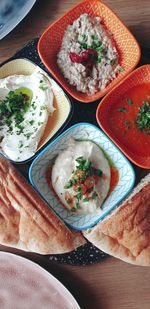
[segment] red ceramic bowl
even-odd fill
[[[136,122],[137,116],[144,101],[148,102],[150,106],[150,65],[144,65],[135,70],[129,75],[121,82],[108,94],[104,97],[97,108],[96,117],[99,125],[109,137],[122,151],[133,163],[143,168],[150,169],[150,134],[140,130]]]

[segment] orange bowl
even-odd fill
[[[104,97],[98,106],[96,113],[96,118],[98,123],[103,130],[109,137],[120,149],[133,163],[143,168],[150,169],[150,135],[140,130],[138,125],[136,121],[141,106],[143,106],[144,101],[148,102],[150,106],[150,64],[141,66],[132,72],[122,81],[109,93]]]
[[[41,59],[47,68],[50,72],[66,91],[73,97],[79,101],[86,103],[94,101],[105,95],[109,91],[122,79],[130,72],[135,68],[139,61],[141,53],[138,43],[130,32],[122,22],[116,15],[109,7],[98,0],[87,0],[83,1],[74,7],[59,19],[51,25],[48,28],[42,35],[39,41],[38,46],[38,52]],[[119,63],[124,69],[124,71],[119,73],[117,77],[106,86],[104,90],[100,91],[93,95],[89,95],[80,92],[75,89],[75,87],[71,86],[63,76],[59,69],[57,65],[57,55],[60,49],[64,33],[68,25],[72,24],[74,20],[84,13],[95,16],[100,16],[107,30],[111,32],[113,36],[119,56]]]

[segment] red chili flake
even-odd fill
[[[82,60],[81,56],[73,52],[70,52],[69,55],[71,61],[77,63],[81,63],[82,61]]]
[[[87,65],[91,67],[92,66],[93,66],[96,60],[95,58],[94,60],[94,56],[96,58],[98,55],[97,51],[91,48],[90,48],[86,50],[85,50],[80,54],[82,55],[79,55],[73,52],[70,52],[69,56],[72,62],[79,63],[81,63],[86,66]]]

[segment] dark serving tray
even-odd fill
[[[83,246],[78,248],[72,252],[64,254],[56,255],[46,255],[45,258],[51,261],[54,261],[60,263],[64,263],[72,265],[83,265],[92,264],[103,261],[108,255],[101,251],[89,242]],[[74,100],[67,94],[72,101],[73,102],[74,112],[71,119],[65,128],[66,129],[72,125],[79,122],[90,122],[98,127],[96,119],[96,110],[100,100],[90,103],[83,103],[79,102],[74,99]],[[20,50],[11,58],[6,61],[7,62],[13,59],[20,58],[26,58],[30,60],[39,66],[47,72],[51,76],[41,61],[39,57],[37,52],[37,48],[38,38],[35,38],[26,45]],[[142,47],[142,57],[140,63],[140,65],[144,64],[149,63],[150,55],[150,50],[146,48]],[[27,162],[29,163],[16,165],[16,167],[28,180],[28,170],[30,165],[32,161]],[[142,178],[147,172],[133,165],[136,173],[137,178],[136,182],[138,182],[140,178]],[[52,141],[58,134],[59,136],[60,131],[53,136]]]

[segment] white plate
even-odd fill
[[[39,309],[49,309],[47,308],[56,309],[80,309],[80,308],[76,301],[69,291],[54,277],[37,264],[30,261],[22,257],[9,253],[4,252],[0,252],[0,308],[30,309],[34,308]]]
[[[6,36],[9,32],[13,30],[22,19],[26,16],[33,6],[36,1],[37,0],[0,0],[0,40]]]

